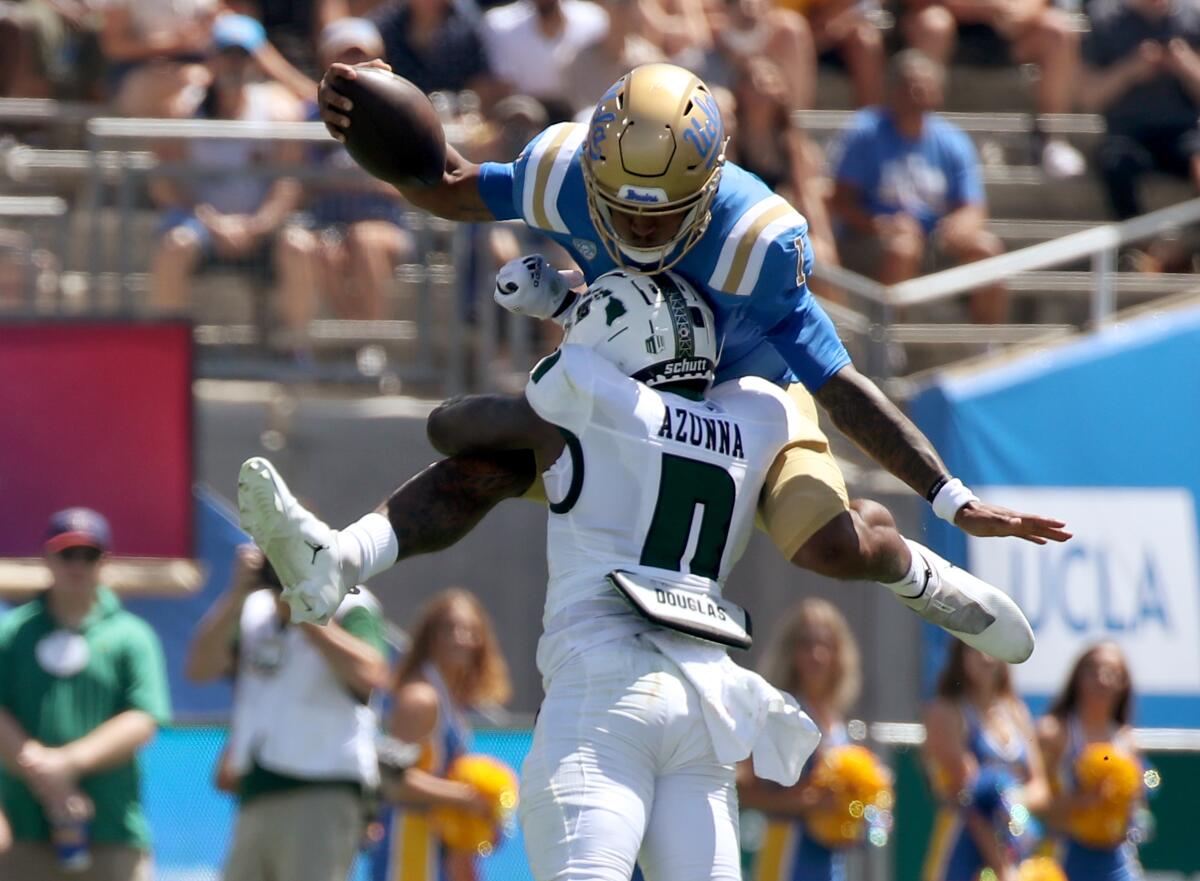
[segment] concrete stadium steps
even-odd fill
[[[1065,180],[1048,178],[1037,168],[1006,167],[997,169],[984,169],[984,177],[990,215],[997,218],[1037,218],[1056,221],[1085,221],[1097,223],[1111,222],[1112,218],[1108,200],[1101,182],[1089,176]],[[1184,201],[1194,196],[1194,191],[1186,181],[1162,175],[1150,175],[1143,181],[1142,190],[1145,211],[1151,211]]]
[[[945,93],[945,110],[970,112],[979,111],[1033,111],[1033,86],[1036,81],[1036,69],[1031,65],[1000,67],[975,67],[963,65],[952,65],[948,72]],[[816,106],[821,109],[850,109],[854,107],[854,94],[849,75],[835,65],[821,64],[819,68]]]
[[[942,116],[970,135],[985,167],[1026,166],[1039,164],[1041,158],[1034,156],[1032,134],[1036,116],[1027,112],[985,112],[945,112]],[[1092,155],[1105,131],[1104,119],[1096,114],[1047,114],[1038,120],[1045,133],[1066,139],[1088,156]],[[793,112],[792,122],[807,133],[817,144],[827,149],[849,123],[855,112],[847,110],[819,109]]]
[[[893,327],[893,340],[909,349],[944,348],[943,354],[929,353],[940,363],[945,363],[992,346],[1007,345],[1037,334],[1036,328],[1085,327],[1090,321],[1094,279],[1090,271],[1031,271],[1016,274],[1005,280],[1009,295],[1013,325],[999,328],[971,325],[968,309],[969,293],[901,310]],[[1116,309],[1126,309],[1166,297],[1200,293],[1200,274],[1156,274],[1125,272],[1114,275],[1114,294]]]
[[[1049,220],[1026,218],[1005,219],[1000,218],[991,218],[988,223],[988,229],[1003,240],[1008,250],[1014,250],[1086,230],[1104,222],[1095,221]]]

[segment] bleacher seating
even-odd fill
[[[11,122],[16,138],[0,145],[0,194],[55,194],[76,206],[61,269],[67,296],[58,302],[81,304],[98,257],[104,263],[90,302],[113,306],[143,304],[157,214],[139,185],[121,195],[121,178],[129,169],[140,177],[155,168],[156,158],[143,146],[89,152],[84,127],[100,108],[54,102],[0,100],[0,119]],[[981,155],[992,229],[1011,251],[1079,231],[1112,220],[1103,188],[1093,177],[1049,180],[1032,161],[1033,126],[1026,69],[954,68],[948,80],[946,116],[971,136]],[[439,313],[457,306],[449,225],[439,224],[422,263],[399,268],[390,322],[340,325],[326,320],[314,326],[312,343],[317,350],[346,351],[369,344],[381,344],[405,359],[416,345],[420,297],[435,293]],[[223,352],[251,352],[270,332],[267,282],[235,270],[219,268],[202,273],[195,282],[197,339]],[[1053,331],[1086,323],[1092,281],[1087,264],[1019,274],[1008,280],[1014,303],[1013,339],[1027,339],[1038,325]],[[959,302],[914,307],[901,317],[913,326],[897,328],[893,338],[914,350],[907,363],[915,368],[1005,342],[1007,331],[971,331]],[[851,88],[845,73],[822,67],[817,109],[796,114],[793,121],[821,145],[828,145],[851,117]],[[1146,275],[1121,272],[1114,285],[1119,306],[1134,305],[1156,297],[1200,287],[1200,275]],[[1089,155],[1104,131],[1103,119],[1091,114],[1063,114],[1039,119],[1042,132],[1063,136]],[[1184,181],[1155,176],[1145,184],[1146,207],[1153,210],[1191,197],[1191,187]],[[121,197],[131,201],[123,224],[113,207]]]

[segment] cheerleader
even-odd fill
[[[399,670],[387,732],[400,741],[421,745],[421,759],[405,773],[403,782],[387,795],[397,803],[388,822],[388,840],[382,850],[386,866],[375,870],[374,877],[383,881],[476,881],[475,859],[471,853],[450,850],[441,843],[429,820],[432,807],[451,807],[482,816],[492,816],[495,806],[472,786],[446,778],[446,771],[455,759],[470,752],[472,733],[466,714],[474,708],[503,704],[511,694],[507,668],[487,613],[473,594],[463,589],[448,589],[434,596],[423,609],[414,628],[412,645]]]
[[[861,685],[859,649],[844,617],[830,602],[812,597],[799,602],[780,625],[764,653],[763,675],[774,685],[794,695],[822,732],[821,742],[795,787],[786,788],[755,778],[747,762],[739,770],[739,800],[742,807],[764,812],[769,818],[754,870],[754,881],[845,881],[845,862],[842,851],[819,844],[805,829],[805,818],[818,811],[831,809],[829,792],[811,785],[811,773],[823,752],[848,742],[844,715],[857,699]]]
[[[997,813],[1021,804],[1027,811],[1044,810],[1049,798],[1049,789],[1030,714],[1013,690],[1008,666],[955,640],[949,648],[948,657],[937,684],[937,697],[927,710],[924,756],[936,796],[941,801],[923,874],[924,881],[978,881],[989,867],[998,881],[1016,881],[1020,855],[1007,839],[1009,824],[1006,819],[997,821]],[[1013,811],[1014,816],[1027,817],[1025,811]]]
[[[1037,727],[1039,739],[1051,776],[1054,795],[1047,812],[1047,821],[1060,834],[1059,858],[1069,881],[1141,881],[1143,875],[1134,846],[1128,839],[1136,802],[1141,790],[1141,767],[1129,723],[1132,699],[1131,679],[1124,655],[1114,642],[1102,642],[1086,650],[1076,662],[1065,686]],[[1132,785],[1120,785],[1114,776],[1111,783],[1089,789],[1080,785],[1080,772],[1088,774],[1089,748],[1103,762],[1102,771],[1131,778]]]

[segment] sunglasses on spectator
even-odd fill
[[[102,555],[102,551],[97,548],[85,546],[79,546],[75,547],[69,547],[63,550],[58,553],[59,558],[67,562],[77,562],[96,563]]]

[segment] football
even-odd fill
[[[355,161],[373,176],[398,186],[435,185],[442,179],[446,160],[445,134],[440,119],[429,98],[411,82],[388,71],[377,69],[359,69],[355,79],[338,81],[337,91],[354,102],[348,115],[351,123],[345,134],[345,146]]]

